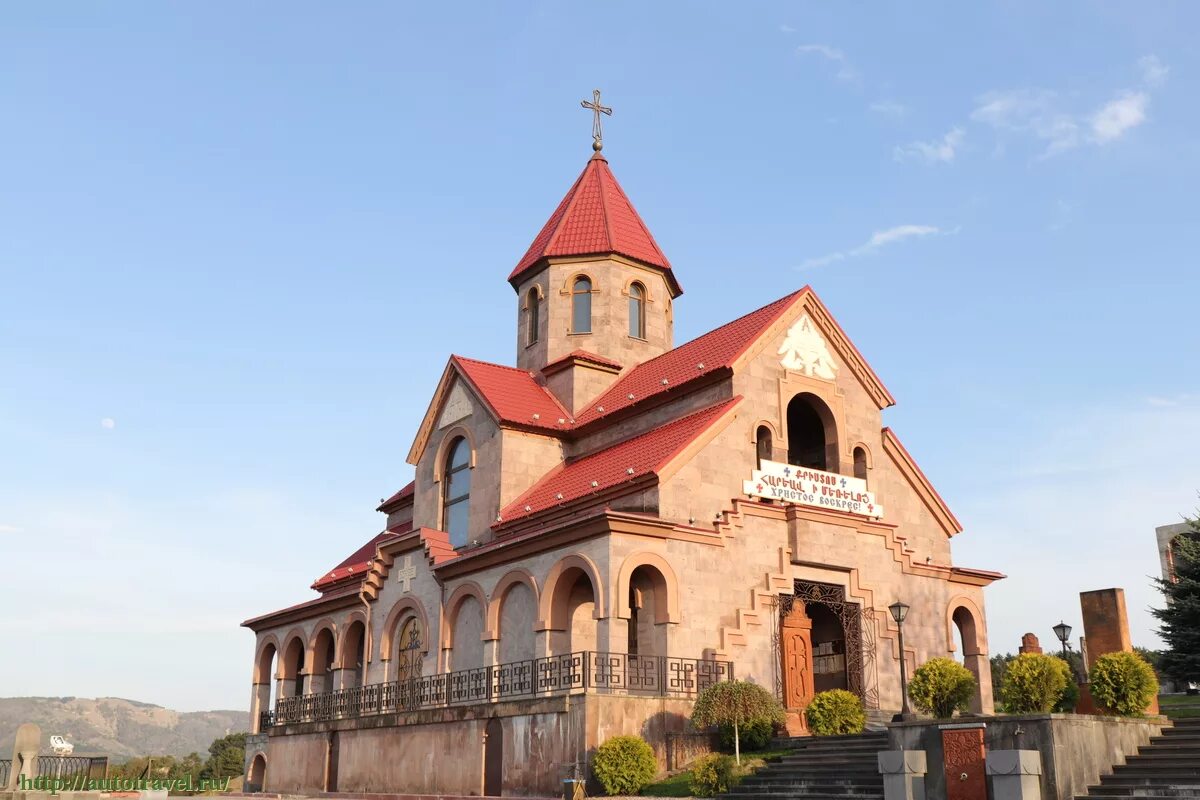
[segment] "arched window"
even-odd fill
[[[592,282],[586,277],[581,276],[575,280],[572,290],[572,333],[591,333],[591,302]]]
[[[854,476],[859,479],[866,480],[867,476],[867,461],[865,448],[860,447],[856,447],[853,452],[853,460]]]
[[[831,413],[821,400],[814,395],[803,393],[792,398],[787,407],[788,460],[790,464],[829,472],[829,464],[837,465],[836,446],[836,430],[833,426]]]
[[[468,517],[471,476],[470,467],[470,447],[465,437],[459,437],[451,445],[447,454],[442,477],[443,497],[442,529],[450,535],[451,544],[456,548],[465,545],[468,539]]]
[[[762,469],[762,461],[769,461],[773,460],[773,448],[771,430],[766,426],[758,426],[756,433],[756,461],[759,469]]]
[[[403,681],[414,680],[422,675],[422,656],[424,646],[419,622],[417,618],[413,617],[407,620],[400,629],[398,650],[396,664],[396,681]]]
[[[645,308],[646,304],[646,290],[642,284],[635,282],[629,286],[629,336],[644,339],[646,332]]]
[[[532,345],[538,341],[539,329],[539,304],[538,289],[535,287],[529,290],[526,300],[526,345]]]

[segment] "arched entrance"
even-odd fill
[[[286,644],[283,660],[282,678],[279,695],[283,697],[301,696],[304,692],[303,682],[304,676],[305,644],[299,636],[295,636]]]
[[[246,783],[245,787],[247,792],[255,793],[263,791],[265,784],[266,762],[265,756],[261,753],[257,753],[254,757],[251,763],[250,769],[246,779]]]
[[[343,641],[341,662],[339,666],[342,671],[342,688],[352,688],[362,685],[365,672],[364,665],[366,639],[364,622],[355,619],[346,630]]]
[[[951,613],[951,619],[954,629],[961,644],[962,663],[976,678],[976,689],[971,699],[969,709],[973,714],[991,713],[991,678],[990,663],[986,648],[986,637],[973,610],[965,604],[958,604]]]
[[[862,699],[867,709],[879,708],[875,655],[875,620],[872,611],[846,599],[844,588],[836,585],[797,580],[794,584],[794,594],[780,597],[780,613],[777,619],[776,645],[780,667],[778,692],[788,708],[799,709],[798,703],[818,692],[839,688],[848,690]]]
[[[335,646],[335,642],[332,630],[326,627],[321,629],[317,635],[313,649],[313,662],[311,688],[314,693],[330,692],[334,690]]]
[[[488,796],[501,796],[503,792],[503,725],[498,717],[493,716],[488,720],[485,730],[484,777],[483,795]]]

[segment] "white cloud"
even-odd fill
[[[898,161],[917,159],[931,164],[952,162],[965,136],[965,131],[959,127],[954,127],[939,140],[925,141],[915,141],[903,146],[897,146],[894,151],[894,158]]]
[[[780,31],[785,34],[790,34],[795,32],[796,30],[795,28],[786,24],[782,24],[778,27]]]
[[[1090,120],[1093,141],[1099,144],[1105,144],[1120,138],[1128,131],[1142,124],[1146,118],[1146,107],[1149,101],[1148,95],[1143,92],[1123,92],[1115,99],[1106,104],[1093,114]]]
[[[823,58],[836,68],[836,75],[839,80],[852,81],[857,78],[857,73],[843,52],[837,48],[824,44],[815,43],[797,46],[797,53],[803,55],[814,54]]]
[[[1169,74],[1170,70],[1157,56],[1150,54],[1139,59],[1138,65],[1142,72],[1142,78],[1145,85],[1152,88],[1157,88],[1164,84]]]
[[[0,534],[11,534],[20,532],[22,530],[19,526],[4,524],[0,524]]]
[[[904,105],[895,101],[889,100],[885,100],[875,102],[869,105],[869,110],[882,115],[900,117],[908,113],[908,108]]]
[[[111,430],[115,428],[116,424],[115,420],[110,417],[105,417],[100,420],[100,424],[104,429]]]
[[[1043,158],[1074,148],[1080,144],[1079,124],[1072,116],[1057,110],[1057,97],[1054,92],[1041,89],[1018,89],[988,92],[978,98],[976,107],[970,115],[972,120],[1005,131],[1032,135],[1046,144]]]
[[[949,235],[957,232],[958,228],[946,232],[935,226],[906,224],[874,232],[868,240],[860,245],[845,251],[837,251],[820,257],[808,259],[801,264],[800,269],[811,269],[851,258],[870,254],[887,245],[911,238],[919,238],[934,235]]]

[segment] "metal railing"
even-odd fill
[[[37,775],[69,779],[78,776],[85,779],[94,778],[100,779],[107,777],[108,756],[71,756],[39,755],[37,759]],[[0,759],[0,788],[6,786],[12,770],[12,761],[8,759]]]
[[[361,717],[442,707],[468,705],[580,692],[589,692],[668,697],[692,697],[714,683],[733,679],[733,664],[725,661],[585,651],[561,655],[349,688],[330,692],[279,698],[273,710],[261,713],[260,731],[276,725]]]

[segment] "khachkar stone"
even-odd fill
[[[15,738],[12,761],[10,766],[6,790],[13,791],[17,788],[19,779],[31,780],[37,776],[37,759],[40,748],[41,732],[39,725],[31,723],[25,723],[18,727]]]
[[[1019,653],[1023,654],[1027,653],[1042,654],[1043,650],[1036,635],[1030,632],[1023,635],[1021,644],[1019,648]]]

